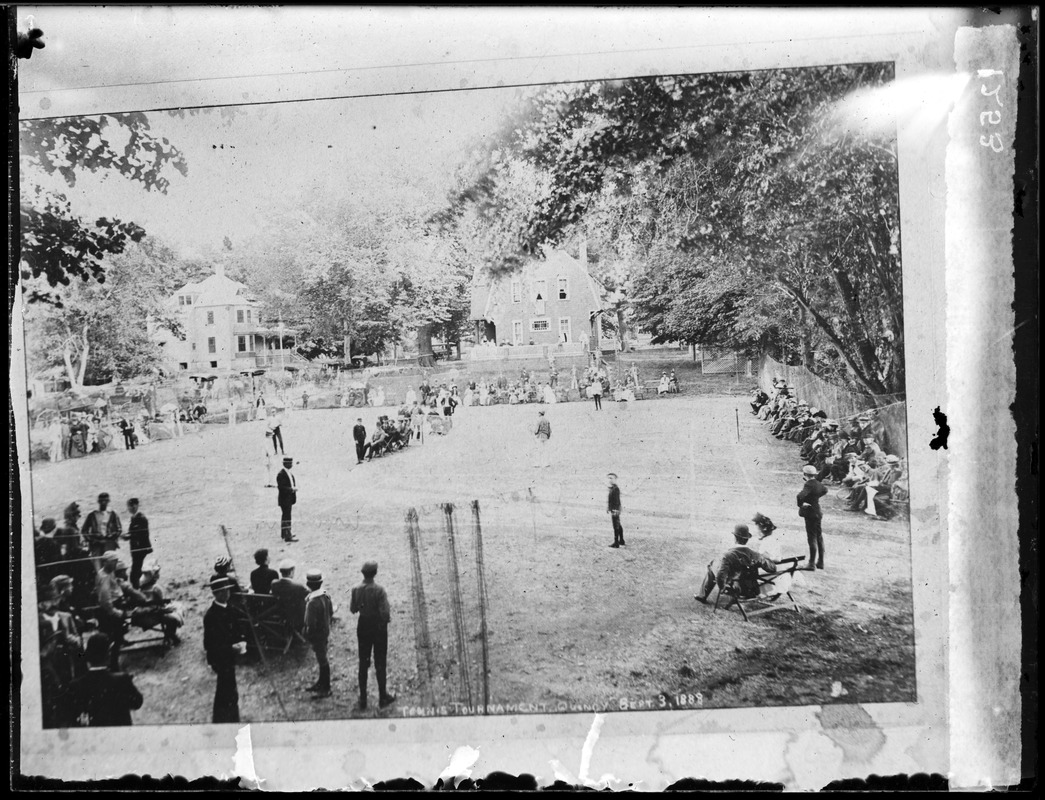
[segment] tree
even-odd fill
[[[760,343],[807,360],[810,369],[875,394],[903,391],[903,352],[895,143],[846,125],[833,113],[837,103],[855,88],[880,86],[892,78],[890,64],[872,64],[784,71],[665,77],[553,87],[533,99],[530,119],[491,146],[503,155],[451,198],[451,214],[460,218],[468,205],[490,204],[505,180],[503,162],[521,160],[542,176],[542,188],[515,229],[522,253],[544,244],[557,244],[595,228],[631,267],[636,316],[658,337],[734,345]]]
[[[158,346],[150,336],[150,326],[162,326],[180,335],[178,319],[166,306],[166,300],[175,288],[200,276],[201,266],[180,261],[169,248],[158,242],[145,239],[142,243],[130,245],[120,254],[110,254],[103,259],[106,281],[75,282],[62,292],[63,305],[39,303],[29,306],[25,315],[29,346],[28,363],[33,374],[55,366],[63,368],[71,385],[78,390],[87,384],[101,384],[117,379],[151,375],[158,357]]]
[[[183,154],[166,139],[152,135],[147,115],[140,113],[23,121],[19,127],[20,165],[23,193],[20,215],[21,237],[20,272],[28,301],[61,304],[60,294],[46,290],[69,285],[73,279],[105,281],[105,255],[122,253],[130,242],[140,242],[146,233],[137,223],[102,216],[91,223],[78,215],[66,195],[57,189],[52,176],[58,176],[70,187],[75,186],[78,174],[85,172],[114,174],[142,185],[145,190],[167,192],[169,167],[186,176],[187,166]]]

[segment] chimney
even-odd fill
[[[587,239],[583,238],[579,246],[579,259],[583,267],[587,270],[588,264]]]
[[[222,262],[216,262],[214,268],[214,274],[225,278],[225,264]]]

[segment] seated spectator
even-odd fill
[[[757,551],[776,564],[780,562],[783,556],[774,540],[770,539],[777,526],[766,516],[757,512],[752,519],[759,531],[759,538],[750,543],[751,548]],[[766,599],[774,599],[778,596],[790,590],[793,584],[799,580],[798,572],[793,575],[781,575],[773,581],[760,584],[759,589],[761,596]]]
[[[217,558],[214,564],[214,572],[209,581],[209,584],[220,578],[230,578],[234,583],[229,587],[232,595],[240,593],[246,593],[246,590],[238,580],[231,558],[227,556],[222,556]]]
[[[886,456],[882,465],[872,470],[865,481],[854,487],[845,510],[856,512],[863,512],[869,515],[890,518],[896,514],[890,502],[894,486],[903,476],[899,457],[893,454]]]
[[[74,616],[61,608],[55,582],[41,586],[41,600],[38,605],[41,673],[41,692],[43,728],[70,727],[74,722],[65,708],[64,697],[70,683],[81,671],[82,640],[78,623]],[[60,578],[69,579],[65,576],[56,576],[56,582]]]
[[[250,574],[251,591],[256,594],[262,594],[267,595],[271,593],[271,584],[279,578],[279,573],[269,565],[269,551],[265,547],[256,551],[254,556],[257,567]]]
[[[750,598],[758,595],[757,568],[772,573],[776,573],[776,563],[748,545],[751,535],[747,524],[737,524],[734,529],[735,545],[709,564],[700,592],[693,597],[701,603],[706,603],[711,592],[717,585],[720,592],[728,585],[739,581],[739,593],[741,597]]]
[[[383,428],[378,424],[372,434],[370,440],[364,448],[364,460],[371,461],[374,456],[380,456],[383,452],[387,444],[387,435]]]
[[[104,633],[96,633],[88,639],[85,650],[88,669],[86,673],[76,678],[69,684],[68,697],[69,715],[83,727],[128,726],[132,724],[130,711],[140,709],[143,704],[143,697],[134,684],[131,675],[111,669],[110,640]]]
[[[669,388],[672,393],[680,393],[680,385],[676,375],[676,371],[672,370],[669,377]]]
[[[127,615],[123,609],[124,605],[123,587],[116,574],[119,562],[115,552],[107,552],[100,559],[101,565],[96,578],[96,594],[98,606],[98,613],[97,617],[99,630],[109,638],[113,669],[119,669],[119,652],[122,645]]]
[[[168,600],[159,584],[160,566],[156,561],[148,561],[143,567],[138,591],[144,603],[132,611],[132,622],[145,629],[161,625],[166,642],[176,645],[181,641],[176,631],[185,624],[181,605]]]
[[[285,560],[279,563],[280,578],[274,581],[271,586],[271,594],[276,597],[279,602],[288,625],[294,632],[300,632],[304,624],[305,602],[309,592],[304,585],[293,580],[296,567],[293,561]]]
[[[658,384],[658,395],[663,394],[668,394],[671,390],[671,382],[666,372],[662,372],[662,374]]]

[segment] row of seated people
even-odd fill
[[[288,559],[281,561],[276,571],[269,564],[269,550],[262,548],[255,552],[254,557],[257,566],[250,574],[248,587],[239,580],[230,557],[225,556],[216,560],[210,582],[223,578],[231,579],[230,607],[239,613],[244,636],[251,651],[256,651],[258,646],[285,650],[289,647],[305,641],[303,634],[305,623],[306,600],[311,592],[306,585],[295,580],[296,564]]]
[[[775,396],[771,396],[757,389],[751,405],[754,412],[768,421],[772,435],[800,444],[799,458],[816,469],[816,478],[825,483],[834,483],[844,488],[846,509],[887,520],[897,515],[900,506],[908,502],[909,496],[907,473],[902,460],[898,455],[886,453],[882,446],[886,439],[884,425],[873,411],[864,412],[852,418],[843,426],[839,421],[830,419],[821,410],[798,401],[791,395],[790,387],[782,383],[774,385]]]
[[[120,655],[127,645],[126,636],[134,629],[162,632],[162,644],[179,644],[178,629],[185,623],[180,605],[167,599],[159,583],[160,567],[155,561],[145,563],[138,588],[131,586],[126,565],[113,553],[106,553],[98,559],[100,566],[95,576],[95,590],[85,601],[74,596],[74,578],[61,573],[38,585],[38,610],[43,718],[45,727],[66,727],[78,724],[79,710],[73,699],[75,681],[89,671],[88,646],[92,637],[102,633],[105,639],[109,672],[120,673]]]

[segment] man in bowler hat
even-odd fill
[[[306,585],[309,591],[305,606],[304,636],[309,641],[316,656],[319,670],[318,680],[306,690],[312,692],[315,699],[330,697],[330,669],[327,651],[333,612],[332,601],[323,586],[323,574],[318,570],[309,570],[306,576]]]
[[[278,505],[281,510],[281,535],[284,542],[294,542],[299,541],[292,535],[292,507],[296,503],[297,491],[296,477],[292,471],[294,460],[286,455],[283,459],[283,467],[277,475]]]
[[[208,584],[213,594],[213,603],[204,615],[204,645],[207,661],[217,677],[212,717],[212,723],[239,723],[238,692],[236,681],[236,656],[245,654],[247,646],[238,625],[238,618],[228,605],[234,580],[227,577],[217,577]]]
[[[811,465],[803,466],[803,476],[806,480],[796,499],[799,510],[799,515],[804,519],[810,555],[806,569],[812,570],[819,569],[824,570],[824,544],[822,530],[822,519],[823,515],[819,502],[820,498],[827,493],[826,487],[816,478],[817,472],[816,468]]]

